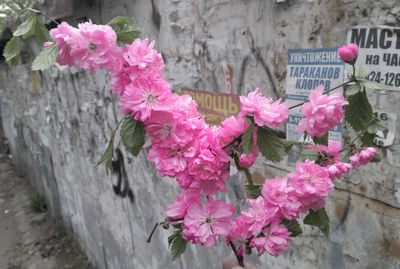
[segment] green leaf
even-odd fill
[[[289,220],[283,219],[281,222],[281,224],[285,225],[287,228],[292,234],[291,233],[290,237],[296,237],[302,234],[302,230],[300,226],[300,225],[297,220]]]
[[[252,248],[250,246],[246,246],[246,255],[251,255],[252,253]]]
[[[181,89],[182,88],[174,87],[176,88],[172,88],[171,91],[176,94],[181,95],[183,95],[183,93]]]
[[[145,132],[143,123],[139,121],[137,121],[132,117],[128,117],[130,118],[125,118],[125,119],[122,124],[120,133],[121,139],[127,151],[131,153],[133,156],[137,156],[145,142]]]
[[[372,146],[373,144],[373,140],[378,136],[374,133],[370,133],[366,132],[361,139],[363,146]]]
[[[306,141],[308,137],[308,132],[306,131],[304,131],[303,136],[303,141]]]
[[[35,28],[35,37],[37,42],[40,47],[43,47],[44,42],[54,42],[51,37],[49,33],[49,31],[45,26],[42,21],[38,18],[36,21]]]
[[[182,236],[182,230],[176,230],[172,235],[168,237],[168,243],[170,248],[172,259],[173,260],[180,257],[184,252],[186,248],[187,242]]]
[[[284,145],[286,153],[288,153],[291,149],[293,146],[294,145],[306,145],[310,143],[308,143],[292,140],[280,139],[281,143]]]
[[[367,132],[371,134],[375,134],[378,131],[384,131],[388,129],[388,128],[384,122],[382,121],[381,121],[374,116],[371,122],[367,127]]]
[[[315,226],[319,228],[324,234],[327,239],[329,235],[329,218],[325,210],[325,208],[321,208],[316,211],[310,209],[308,214],[304,219],[304,224]]]
[[[359,84],[358,83],[353,85],[352,85],[346,88],[345,92],[347,96],[350,96],[355,94],[359,92],[361,88]]]
[[[286,154],[286,150],[279,137],[278,137],[270,131],[266,129],[262,128],[258,128],[257,133],[257,143],[259,150],[266,159],[276,162],[282,160],[284,155]]]
[[[370,161],[371,162],[380,162],[382,160],[382,156],[379,154],[375,155]]]
[[[53,44],[51,45],[43,48],[39,54],[35,59],[32,64],[32,70],[44,70],[48,68],[56,62],[59,51],[59,48],[55,45],[57,44]]]
[[[36,15],[33,13],[31,13],[27,20],[20,24],[16,30],[13,34],[15,36],[21,36],[25,35],[31,31],[34,28],[35,24]]]
[[[242,148],[244,153],[248,156],[252,151],[254,146],[254,142],[253,133],[255,125],[253,122],[245,131],[242,136]]]
[[[115,131],[114,131],[111,137],[107,147],[105,151],[99,161],[96,162],[95,166],[98,166],[104,162],[106,162],[106,168],[107,172],[110,170],[112,170],[112,167],[110,166],[113,158],[114,158],[114,152],[113,145],[115,133]]]
[[[364,79],[359,79],[361,85],[365,87],[365,88],[372,89],[382,90],[387,89],[392,89],[388,86],[374,81],[372,81]]]
[[[309,149],[303,149],[302,152],[302,160],[317,160],[319,155],[318,153]]]
[[[11,66],[14,66],[18,64],[19,57],[21,49],[21,42],[19,37],[12,37],[7,43],[4,49],[3,54],[7,64]]]
[[[250,193],[250,197],[254,199],[255,199],[261,196],[262,186],[264,185],[258,184],[253,184],[253,186],[251,186],[247,183],[245,184],[244,185],[245,189]]]
[[[356,66],[355,69],[355,77],[358,79],[363,79],[368,76],[371,72],[370,68],[366,66]]]
[[[181,222],[179,223],[173,224],[173,226],[174,228],[182,230],[182,223]]]
[[[365,91],[361,91],[356,94],[348,97],[349,106],[348,104],[345,108],[345,119],[351,126],[355,131],[363,131],[368,125],[371,121],[373,116],[372,111],[371,105],[370,105]]]
[[[114,152],[113,145],[115,134],[119,127],[122,121],[126,119],[125,117],[119,121],[117,125],[113,131],[108,145],[105,151],[102,156],[98,162],[96,162],[95,166],[99,166],[101,163],[106,162],[106,170],[108,174],[108,171],[112,171],[112,160],[114,157]]]
[[[141,31],[137,26],[135,23],[133,23],[129,18],[119,16],[114,18],[107,24],[112,26],[117,35],[117,41],[123,43],[127,44],[131,44],[135,39],[140,37]]]
[[[320,145],[326,145],[327,147],[328,143],[328,139],[329,135],[328,132],[326,133],[321,137],[313,136],[313,138],[312,138],[314,143]]]
[[[38,17],[36,15],[32,14],[33,16],[33,22],[32,26],[28,32],[22,35],[22,39],[24,39],[24,40],[31,36],[35,35],[35,32],[36,22],[38,19]]]

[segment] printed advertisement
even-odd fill
[[[387,85],[393,90],[400,91],[400,28],[386,26],[366,27],[361,26],[353,28],[348,31],[348,43],[356,43],[359,47],[359,52],[357,60],[357,64],[362,65],[367,65],[372,71],[367,79]],[[346,71],[350,71],[350,66],[346,64]]]
[[[288,50],[287,78],[286,101],[292,106],[300,103],[308,99],[310,91],[322,84],[325,91],[343,83],[344,64],[337,52],[337,48],[322,48],[320,49],[310,49]],[[303,141],[303,134],[296,135],[295,130],[299,122],[303,116],[301,112],[301,106],[291,109],[287,125],[287,138],[294,140]],[[341,141],[342,136],[342,125],[339,125],[329,131],[329,140]],[[340,92],[343,90],[339,88],[336,92]]]
[[[206,91],[186,88],[182,88],[182,93],[191,95],[196,102],[198,106],[198,112],[205,116],[206,122],[210,125],[218,125],[222,121],[228,117],[234,115],[235,117],[238,113],[240,108],[240,101],[238,95],[232,94],[213,92]]]

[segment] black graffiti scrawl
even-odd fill
[[[113,190],[116,195],[121,197],[124,198],[128,197],[131,203],[135,202],[134,201],[134,196],[131,188],[130,188],[127,176],[127,172],[126,170],[122,152],[118,147],[115,151],[116,159],[112,162],[113,174],[117,176],[117,183],[114,185],[113,183]]]

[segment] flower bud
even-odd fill
[[[344,62],[352,64],[356,61],[358,54],[358,47],[356,44],[352,43],[348,44],[350,45],[340,47],[338,50],[338,53]]]

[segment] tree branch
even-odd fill
[[[335,87],[324,92],[323,94],[326,94],[331,92],[352,82],[356,81],[354,80],[356,79],[352,78],[350,80],[339,85]],[[289,109],[292,109],[302,105],[303,104],[307,102],[308,102],[308,100],[303,102],[290,107]]]
[[[237,259],[240,266],[244,267],[244,264],[243,257],[237,254],[237,250],[235,246],[232,241],[229,241],[229,243]]]

